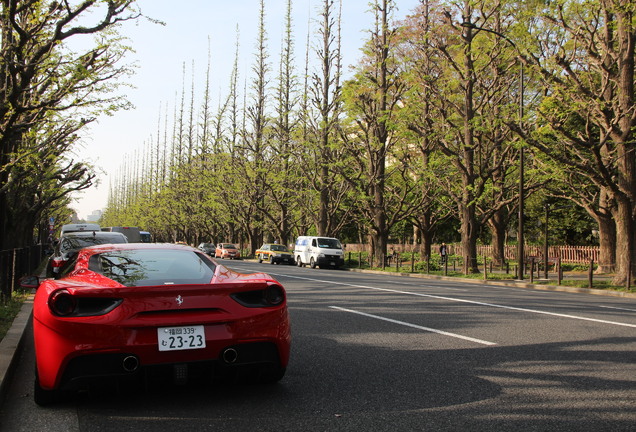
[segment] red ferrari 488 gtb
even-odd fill
[[[203,375],[207,377],[241,375],[262,382],[276,382],[284,376],[289,358],[291,337],[285,290],[277,281],[265,274],[239,274],[218,264],[202,251],[188,246],[165,244],[128,243],[94,246],[81,249],[62,270],[59,280],[44,280],[36,291],[33,313],[33,326],[36,358],[35,401],[42,406],[54,402],[61,391],[83,389],[94,380],[138,378],[167,374],[178,384]]]

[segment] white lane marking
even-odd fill
[[[597,319],[566,314],[509,306],[495,304],[455,298],[429,294],[411,292],[392,289],[382,288],[339,282],[287,275],[279,275],[286,277],[316,282],[347,286],[357,288],[367,289],[385,292],[422,297],[438,299],[443,300],[484,306],[517,311],[539,314],[558,317],[599,323],[627,327],[632,328],[636,328],[636,324],[621,323],[613,321]]]
[[[465,292],[469,290],[465,289],[448,287],[442,287],[433,285],[425,284],[410,283],[406,282],[395,281],[391,282],[396,285],[402,285],[406,286],[419,287],[437,289]]]
[[[632,309],[626,308],[617,307],[607,306],[597,305],[598,307],[603,308],[619,310],[627,311],[636,312],[636,309]]]
[[[425,327],[401,321],[395,320],[388,318],[370,314],[358,311],[334,306],[330,306],[330,308],[367,317],[389,322],[421,330],[439,334],[470,341],[489,346],[496,345],[496,343],[482,340],[470,337],[444,331],[436,329]]]

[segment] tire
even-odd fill
[[[296,260],[296,265],[299,267],[303,267],[302,261],[299,255]]]
[[[316,263],[313,257],[310,260],[310,267],[313,269],[317,268],[316,267]]]
[[[262,263],[263,259],[263,255],[261,254],[259,254],[258,258],[258,262],[259,264]]]
[[[271,254],[269,257],[269,264],[271,265],[275,264],[274,259],[274,258]]]
[[[55,390],[45,390],[40,386],[37,371],[36,371],[34,383],[34,401],[37,405],[42,406],[48,406],[56,402],[58,398],[59,391]]]

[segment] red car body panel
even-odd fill
[[[74,272],[59,280],[45,280],[38,289],[34,299],[33,324],[38,380],[42,390],[59,389],[68,365],[75,358],[95,354],[122,353],[137,356],[140,366],[213,360],[219,359],[223,349],[238,344],[257,342],[273,343],[276,347],[282,368],[287,368],[290,352],[291,334],[286,300],[277,306],[259,307],[245,307],[229,295],[260,290],[272,285],[281,285],[267,274],[242,275],[217,264],[211,284],[142,286],[128,287],[88,269],[88,261],[91,255],[107,250],[146,247],[162,248],[162,245],[140,244],[128,244],[92,247],[80,251]],[[62,317],[53,314],[48,303],[52,293],[63,289],[75,298],[117,298],[121,303],[105,314],[96,316]],[[205,348],[171,351],[159,351],[157,328],[188,325],[204,325]],[[185,248],[196,251],[186,246],[165,245],[164,248]]]

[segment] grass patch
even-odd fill
[[[20,311],[24,302],[29,297],[29,293],[25,291],[14,291],[10,299],[4,299],[4,301],[0,302],[0,340],[2,340],[11,326],[15,318]]]

